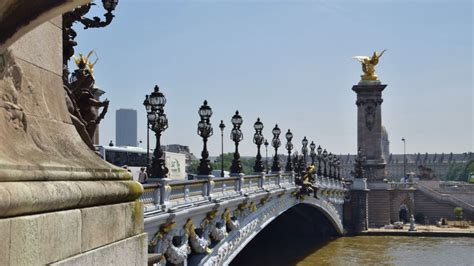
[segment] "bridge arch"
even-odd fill
[[[330,202],[312,197],[307,197],[303,200],[299,200],[291,196],[274,199],[251,214],[243,220],[239,229],[229,234],[227,238],[213,248],[213,251],[200,261],[199,265],[227,265],[265,228],[284,213],[298,205],[306,205],[316,209],[325,216],[339,235],[343,235],[343,228],[341,216],[342,208],[338,209]]]

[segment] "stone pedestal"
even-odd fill
[[[352,87],[352,89],[357,95],[356,104],[358,108],[357,115],[357,121],[358,147],[366,157],[365,169],[368,182],[379,180],[383,180],[385,176],[385,162],[382,153],[382,118],[381,114],[382,92],[387,85],[380,84],[380,81],[364,81]]]
[[[367,230],[368,226],[368,213],[368,195],[369,191],[367,188],[367,184],[365,179],[356,178],[353,183],[349,192],[350,200],[344,202],[343,209],[343,222],[348,234],[356,234],[362,231]]]
[[[147,238],[143,231],[143,205],[135,201],[144,190],[140,184],[132,180],[129,173],[104,161],[83,142],[76,130],[67,108],[62,76],[62,13],[89,1],[85,0],[51,1],[29,1],[7,0],[0,4],[0,58],[2,62],[0,69],[0,246],[0,265],[43,265],[56,263],[63,265],[146,265]],[[8,31],[1,30],[9,26]]]

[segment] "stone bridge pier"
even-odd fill
[[[172,183],[167,180],[162,180],[157,184],[151,184],[145,185],[145,192],[141,199],[145,207],[144,219],[145,229],[149,236],[149,262],[158,265],[164,265],[168,263],[179,265],[187,264],[192,265],[224,265],[230,263],[239,253],[261,230],[286,211],[300,204],[305,204],[318,210],[325,215],[339,235],[344,233],[342,224],[344,196],[347,190],[340,180],[324,177],[315,177],[314,185],[318,188],[317,193],[297,197],[297,192],[301,187],[295,184],[295,173],[277,173],[225,178],[211,178],[207,180],[185,181]]]

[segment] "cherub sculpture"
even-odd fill
[[[364,74],[360,76],[363,81],[375,81],[379,80],[375,72],[375,67],[378,63],[379,62],[379,58],[383,55],[386,50],[383,50],[381,53],[377,53],[375,50],[372,56],[373,57],[363,56],[354,56],[353,59],[355,59],[362,63],[362,70]]]

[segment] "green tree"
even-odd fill
[[[255,157],[241,157],[240,159],[242,167],[242,172],[247,175],[253,173],[253,167],[255,163]],[[223,157],[224,157],[224,170],[226,171],[230,171],[233,159],[233,153],[225,153]],[[187,171],[187,173],[191,174],[195,174],[198,172],[198,168],[200,161],[196,160],[191,162],[190,166],[188,166]],[[213,170],[220,170],[221,168],[221,157],[219,156],[213,161],[211,161],[211,165]]]
[[[471,160],[465,163],[455,163],[450,166],[446,176],[444,180],[453,181],[465,181],[467,182],[469,178],[469,173],[474,172],[474,160]]]
[[[461,207],[457,207],[455,208],[454,209],[454,213],[457,219],[460,220],[462,219],[463,215],[463,209]]]

